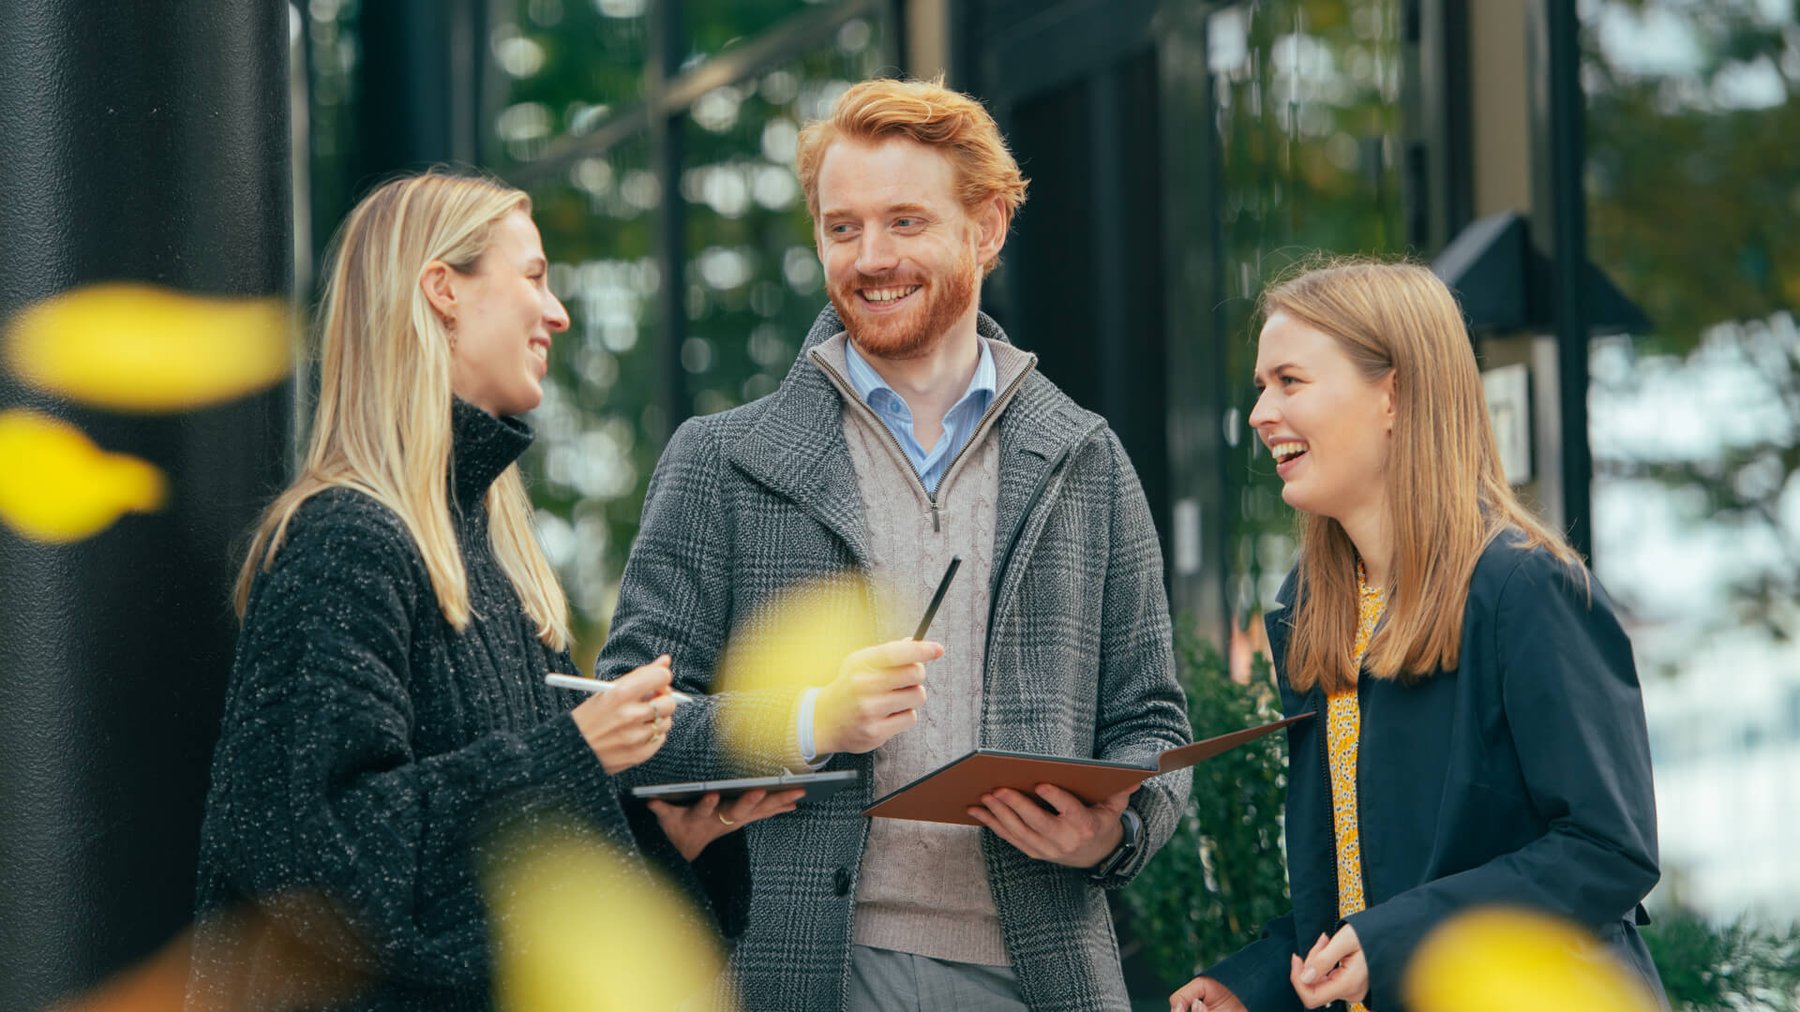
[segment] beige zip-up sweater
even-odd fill
[[[761,608],[819,580],[858,580],[870,573],[869,523],[843,426],[847,399],[810,353],[846,328],[826,305],[779,390],[748,405],[686,421],[671,438],[646,492],[643,520],[596,673],[614,678],[665,652],[678,657],[676,686],[697,696],[677,720],[662,751],[624,777],[632,785],[773,772],[786,761],[781,742],[794,736],[794,693],[718,691],[717,666],[734,629],[750,628]],[[1174,669],[1158,540],[1141,487],[1115,434],[1034,368],[1019,380],[989,434],[1000,454],[995,540],[979,554],[991,560],[980,742],[993,749],[1141,762],[1192,739]],[[872,822],[860,813],[874,798],[874,754],[833,755],[828,768],[858,771],[862,778],[848,790],[745,830],[755,874],[750,924],[730,959],[747,1012],[839,1012],[845,1007],[860,877]],[[1142,849],[1099,884],[1083,871],[1030,858],[989,833],[980,836],[987,878],[1022,995],[1035,1012],[1123,1012],[1130,1008],[1104,893],[1128,883],[1173,832],[1188,794],[1185,769],[1148,780],[1130,801],[1145,823]],[[749,757],[725,746],[724,726],[747,728],[758,749]],[[996,351],[1008,338],[992,318],[980,315],[977,330]],[[922,596],[941,574],[923,578]]]
[[[964,560],[928,635],[947,649],[944,657],[930,666],[926,680],[927,698],[915,727],[894,737],[874,753],[874,796],[881,797],[979,746],[984,652],[999,475],[997,442],[990,431],[1017,382],[1034,366],[1034,356],[1001,342],[989,343],[996,367],[996,395],[968,442],[946,471],[934,497],[925,488],[889,430],[848,384],[844,334],[822,344],[813,354],[845,398],[844,431],[868,523],[870,559],[880,642],[910,636],[953,555]],[[853,940],[860,944],[962,962],[1001,966],[1010,962],[987,876],[978,828],[876,818],[872,823],[857,882]]]

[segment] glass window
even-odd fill
[[[1582,4],[1587,122],[1590,256],[1653,320],[1654,331],[1594,342],[1590,407],[1596,571],[1623,610],[1644,676],[1651,727],[1682,746],[1658,752],[1656,769],[1664,867],[1662,898],[1719,918],[1749,911],[1786,918],[1800,895],[1800,871],[1787,856],[1800,821],[1800,787],[1790,774],[1800,750],[1800,727],[1780,717],[1800,692],[1800,243],[1792,224],[1800,210],[1799,104],[1791,98],[1800,77],[1800,47],[1792,4],[1729,0],[1703,5],[1605,1]]]
[[[779,24],[790,15],[815,7],[830,6],[832,0],[685,0],[682,9],[682,21],[688,42],[689,62],[696,62],[730,49]]]
[[[316,262],[353,200],[352,158],[355,132],[358,0],[313,0],[305,6],[306,53],[310,95],[306,106],[309,167],[308,179],[311,219],[308,223],[314,248],[309,253]]]
[[[807,216],[792,165],[799,126],[820,114],[850,82],[874,75],[884,62],[879,20],[851,17],[805,52],[699,97],[679,118],[682,161],[670,187],[659,170],[662,132],[641,121],[627,139],[581,154],[578,145],[650,94],[648,0],[514,0],[490,35],[502,92],[490,128],[499,172],[525,181],[552,265],[551,284],[570,310],[572,325],[553,350],[543,405],[531,416],[539,437],[526,464],[546,551],[570,594],[580,663],[588,663],[603,639],[624,565],[637,530],[643,496],[672,420],[734,407],[774,390],[825,298]],[[782,3],[688,3],[683,19],[694,56],[684,70],[733,42],[818,5],[796,0]],[[679,256],[685,334],[675,349],[659,315],[669,255]],[[658,248],[663,207],[680,200],[685,240],[679,251]]]
[[[852,20],[833,45],[734,86],[716,89],[693,104],[680,187],[687,206],[687,335],[680,353],[694,414],[707,414],[741,404],[773,391],[789,369],[810,326],[826,300],[808,212],[794,170],[795,144],[800,127],[823,114],[850,83],[875,75],[882,62],[879,33],[866,21]]]
[[[534,210],[552,266],[551,285],[571,313],[571,330],[558,337],[544,386],[546,399],[531,417],[539,437],[524,467],[531,479],[542,541],[570,596],[579,640],[595,651],[612,607],[612,596],[638,522],[644,488],[661,447],[645,435],[666,430],[661,391],[665,388],[656,318],[660,274],[653,243],[657,209],[663,196],[652,168],[649,141],[641,137],[574,164],[563,179],[532,187]]]
[[[501,78],[504,100],[494,128],[503,162],[519,163],[536,157],[552,137],[580,138],[621,108],[643,100],[646,95],[645,70],[649,40],[649,23],[641,0],[513,0],[490,32],[490,57]]]
[[[1294,556],[1292,511],[1283,504],[1272,462],[1246,423],[1257,392],[1251,382],[1255,353],[1253,317],[1257,295],[1299,256],[1316,249],[1377,254],[1400,252],[1405,244],[1401,183],[1403,57],[1397,0],[1273,0],[1225,6],[1208,18],[1208,61],[1214,82],[1219,149],[1220,291],[1216,316],[1232,398],[1225,429],[1236,487],[1226,498],[1232,533],[1230,606],[1241,616],[1270,604]]]

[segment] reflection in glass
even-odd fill
[[[1209,66],[1214,82],[1221,177],[1215,199],[1220,221],[1220,325],[1229,382],[1239,408],[1228,413],[1226,439],[1237,465],[1227,470],[1242,483],[1226,499],[1232,538],[1230,605],[1240,618],[1269,605],[1293,559],[1292,512],[1280,500],[1280,481],[1266,452],[1245,423],[1256,396],[1251,381],[1255,352],[1252,313],[1261,290],[1312,249],[1390,255],[1404,248],[1400,162],[1402,61],[1398,3],[1393,0],[1273,0],[1232,4],[1213,13],[1207,22]]]
[[[554,136],[582,137],[624,105],[629,106],[645,98],[644,72],[650,33],[644,4],[613,0],[513,0],[488,36],[490,55],[500,72],[504,101],[492,130],[506,161],[517,164],[537,158]]]
[[[573,328],[556,342],[542,406],[531,417],[540,437],[527,462],[542,540],[570,595],[579,657],[591,657],[601,643],[648,482],[673,414],[704,414],[733,407],[775,390],[825,297],[806,211],[792,167],[799,126],[822,113],[850,82],[874,75],[883,63],[880,24],[858,18],[843,24],[819,49],[698,97],[684,114],[680,172],[665,186],[648,132],[586,157],[538,160],[645,98],[650,5],[642,0],[514,0],[490,35],[490,49],[504,86],[489,129],[501,157],[499,171],[539,164],[529,188],[552,267],[551,285],[568,306]],[[690,3],[683,10],[695,61],[814,3]],[[685,233],[683,299],[687,330],[673,356],[660,325],[659,213],[669,199],[682,201]],[[685,390],[686,404],[664,402],[670,389]],[[680,382],[671,384],[667,368],[680,370]]]
[[[577,637],[595,650],[637,522],[645,484],[660,449],[642,435],[664,427],[657,396],[662,384],[656,340],[655,299],[661,281],[651,241],[661,192],[651,171],[648,141],[642,137],[610,149],[604,157],[575,162],[562,179],[531,188],[535,213],[552,266],[550,284],[571,313],[571,330],[557,338],[544,386],[545,400],[530,418],[539,436],[526,465],[545,549],[569,593]]]
[[[1790,4],[1730,0],[1704,5],[1605,1],[1583,4],[1590,255],[1655,322],[1655,332],[1597,341],[1592,348],[1590,408],[1597,573],[1622,606],[1643,672],[1658,784],[1664,876],[1657,898],[1720,918],[1751,910],[1787,921],[1800,894],[1800,870],[1788,856],[1800,822],[1800,720],[1800,464],[1800,243],[1793,228],[1800,175],[1800,104],[1791,99],[1800,75],[1800,44]]]
[[[356,27],[360,0],[313,0],[304,5],[309,99],[306,108],[308,135],[310,232],[318,249],[308,251],[308,257],[316,260],[325,239],[337,229],[339,216],[354,203],[352,165],[355,130],[356,72],[359,52]]]
[[[748,40],[764,30],[774,27],[791,14],[827,4],[827,0],[684,0],[682,11],[683,26],[689,43],[689,62],[717,55]]]
[[[806,207],[793,169],[798,128],[822,114],[849,83],[875,74],[883,58],[877,31],[858,20],[858,48],[847,51],[836,45],[732,87],[721,88],[695,105],[682,178],[682,195],[688,205],[688,341],[682,355],[694,414],[707,414],[735,406],[772,392],[787,372],[812,321],[826,300]]]

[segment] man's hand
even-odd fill
[[[1337,1000],[1361,1002],[1367,998],[1369,988],[1368,967],[1359,939],[1353,927],[1347,923],[1332,937],[1321,934],[1304,961],[1296,955],[1291,957],[1290,981],[1303,1004],[1309,1008],[1317,1008]]]
[[[1247,1012],[1246,1007],[1227,987],[1212,978],[1202,976],[1195,978],[1170,996],[1170,1012]]]
[[[925,663],[943,657],[944,647],[936,642],[905,639],[854,651],[843,660],[838,677],[820,690],[814,705],[814,742],[817,756],[839,752],[864,753],[879,747],[896,734],[917,724],[916,708],[925,703]]]
[[[690,806],[679,806],[658,800],[650,800],[646,804],[658,820],[660,827],[684,858],[691,862],[714,840],[749,823],[794,810],[805,790],[795,789],[773,793],[759,789],[746,792],[729,804],[721,806],[718,792],[710,792]]]
[[[968,813],[1004,840],[1032,858],[1076,868],[1090,868],[1115,850],[1124,835],[1120,817],[1136,786],[1090,806],[1066,790],[1050,784],[1040,784],[1035,790],[1035,798],[1005,787],[981,796],[982,805],[969,807]]]

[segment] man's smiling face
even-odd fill
[[[891,138],[872,143],[848,139],[837,140],[824,155],[818,177],[819,207],[816,238],[830,299],[860,350],[881,358],[904,359],[926,355],[965,318],[972,321],[983,264],[997,255],[1004,233],[998,205],[987,205],[971,216],[958,197],[954,166],[942,153],[908,138]]]

